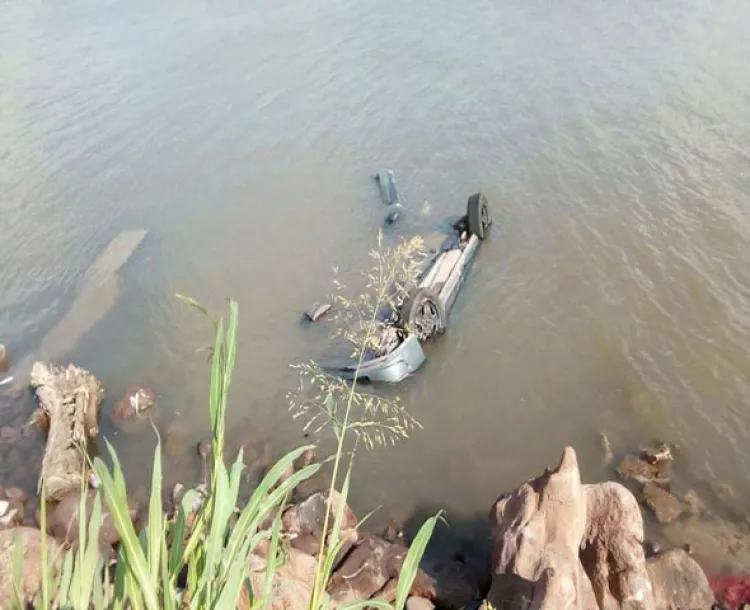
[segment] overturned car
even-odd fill
[[[466,214],[453,225],[453,229],[440,246],[426,257],[415,287],[396,313],[393,322],[383,326],[378,349],[369,350],[363,362],[358,366],[351,364],[329,368],[330,372],[344,378],[395,383],[401,381],[420,367],[426,358],[420,344],[445,331],[450,313],[479,245],[486,235],[491,223],[487,199],[482,193],[475,193],[468,198]]]

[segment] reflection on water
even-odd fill
[[[151,387],[160,395],[159,427],[192,440],[206,433],[206,361],[194,351],[209,340],[206,324],[171,296],[186,293],[217,309],[229,295],[242,305],[239,362],[230,410],[232,442],[282,450],[302,438],[286,411],[285,391],[296,382],[287,364],[322,354],[330,328],[298,325],[300,313],[329,290],[332,265],[354,286],[384,214],[370,175],[385,166],[394,168],[407,212],[386,239],[435,230],[447,217],[461,212],[468,192],[484,190],[494,210],[493,234],[483,247],[445,336],[427,349],[428,361],[420,373],[395,389],[425,428],[391,451],[359,455],[356,504],[404,512],[418,506],[446,505],[456,519],[485,510],[495,495],[553,462],[565,442],[576,446],[589,479],[600,476],[597,434],[602,428],[621,446],[657,436],[682,445],[685,470],[730,481],[743,498],[748,496],[750,285],[749,161],[750,69],[747,61],[750,6],[736,0],[673,0],[647,5],[472,0],[463,5],[436,0],[398,8],[369,0],[256,3],[155,3],[147,7],[114,0],[75,0],[61,5],[32,1],[5,5],[0,20],[0,337],[15,359],[31,351],[70,308],[87,267],[122,229],[148,228],[151,234],[124,268],[118,302],[68,356],[98,374],[108,391],[102,431],[114,439],[131,477],[139,481],[150,462],[150,435],[119,433],[105,414],[131,382]],[[174,478],[200,471],[191,449],[171,457]]]

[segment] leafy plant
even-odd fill
[[[302,446],[281,458],[269,471],[240,510],[236,508],[244,465],[242,449],[229,467],[225,462],[225,433],[228,396],[235,361],[238,320],[238,305],[230,300],[228,327],[222,319],[212,319],[215,332],[211,355],[211,377],[209,404],[213,448],[210,483],[204,493],[189,489],[170,516],[162,504],[163,483],[160,439],[157,432],[147,522],[140,535],[131,521],[125,480],[116,450],[105,440],[112,467],[98,457],[88,462],[102,485],[93,495],[91,515],[87,515],[87,492],[82,489],[78,510],[79,531],[74,548],[63,551],[59,573],[49,565],[45,502],[41,508],[43,579],[34,607],[78,610],[131,609],[135,610],[220,609],[236,607],[244,591],[251,600],[253,610],[268,606],[273,597],[275,573],[284,560],[284,544],[280,533],[281,515],[294,488],[321,469],[321,463],[311,464],[287,476],[296,460],[314,446]],[[397,402],[357,391],[356,384],[315,376],[318,370],[313,363],[308,369],[300,368],[301,374],[325,391],[322,406],[337,440],[324,529],[309,608],[319,610],[330,602],[324,593],[337,556],[343,547],[342,524],[351,482],[353,450],[359,441],[370,447],[404,438],[417,424]],[[399,581],[395,609],[403,609],[425,547],[437,520],[437,516],[425,522],[409,550]],[[378,254],[378,270],[371,278],[379,304],[396,304],[408,265],[390,264]],[[105,503],[120,540],[113,573],[100,550],[99,532]],[[263,594],[256,598],[248,581],[250,557],[262,542],[267,546]],[[373,335],[380,328],[379,305],[368,309],[371,317],[356,353],[361,365]],[[24,549],[17,543],[13,556],[14,604],[23,608],[21,583]],[[375,599],[350,606],[349,610],[365,607],[395,608]],[[331,511],[333,495],[345,467],[336,514]],[[181,299],[210,317],[206,309],[194,300],[178,295]],[[414,247],[398,248],[399,255],[414,256]],[[350,434],[356,441],[350,453],[344,444]],[[312,410],[316,402],[304,403]]]

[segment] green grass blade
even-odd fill
[[[213,452],[215,464],[222,459],[223,440],[224,430],[219,430],[219,413],[221,405],[221,398],[223,390],[223,379],[222,368],[224,339],[223,320],[219,320],[217,325],[212,360],[211,380],[210,384],[209,407],[210,417],[212,428],[214,435],[214,443]]]
[[[281,477],[288,469],[305,451],[314,448],[312,444],[289,452],[274,465],[255,489],[248,502],[243,509],[231,535],[227,550],[231,561],[238,551],[248,532],[259,527],[264,518],[259,513],[261,506],[272,488],[276,485]],[[267,508],[268,513],[274,507],[273,506]],[[311,476],[315,472],[310,472],[307,477]]]
[[[267,556],[266,567],[266,572],[263,591],[264,607],[267,609],[270,603],[277,562],[276,559],[277,557],[282,518],[282,511],[278,511],[273,522],[271,539]]]
[[[125,578],[127,558],[124,549],[121,548],[118,554],[118,559],[116,564],[114,580],[114,597],[113,610],[121,610],[125,607],[125,603],[127,600],[127,595]]]
[[[71,597],[73,586],[73,567],[74,553],[71,551],[66,552],[61,574],[60,583],[60,603],[61,607],[70,606],[74,605],[72,602]]]
[[[164,559],[161,563],[162,597],[163,606],[164,610],[175,610],[176,606],[175,589],[170,579],[168,562],[167,561],[168,553],[166,537],[162,535],[161,540],[161,554]]]
[[[249,554],[249,541],[246,541],[242,550],[242,561],[235,561],[231,569],[228,577],[217,602],[215,608],[219,609],[226,608],[236,608],[246,579],[247,567],[247,563],[246,559]]]
[[[439,513],[424,522],[411,544],[400,573],[397,588],[396,600],[394,606],[395,610],[403,610],[419,568],[420,563],[432,534],[437,523],[440,520],[442,513]]]
[[[330,533],[330,538],[327,542],[326,553],[319,582],[323,583],[327,583],[332,572],[336,558],[345,545],[346,540],[340,540],[341,532],[341,528],[346,507],[349,493],[353,462],[351,458],[349,463],[339,496],[339,501],[334,519],[334,523]],[[326,503],[326,509],[330,511],[332,507],[329,499]]]
[[[157,591],[154,582],[151,580],[147,562],[130,518],[129,509],[123,480],[122,488],[118,489],[116,481],[118,474],[121,480],[122,476],[114,449],[107,443],[114,465],[115,479],[113,479],[103,462],[97,457],[94,462],[95,471],[99,477],[101,484],[114,525],[119,535],[121,547],[125,549],[129,571],[137,581],[142,595],[148,610],[159,610]]]
[[[81,563],[76,567],[80,573],[80,587],[79,608],[88,608],[90,601],[92,592],[92,588],[96,586],[94,581],[99,580],[99,573],[98,569],[99,559],[99,536],[102,519],[102,510],[100,493],[96,493],[92,510],[88,525],[87,546],[83,554]],[[81,530],[83,528],[82,522],[79,521]]]
[[[50,593],[51,589],[52,568],[49,564],[47,538],[46,499],[46,483],[43,478],[41,486],[40,515],[41,541],[41,557],[42,569],[41,592],[41,598],[42,608],[46,609],[51,607]]]
[[[164,534],[164,523],[161,491],[163,479],[162,474],[161,449],[161,440],[157,429],[153,425],[157,438],[157,442],[154,454],[151,493],[149,508],[148,527],[147,525],[148,539],[147,545],[148,551],[148,563],[150,570],[152,583],[158,582],[160,563],[161,544]]]
[[[184,566],[184,558],[183,554],[187,515],[192,509],[193,503],[198,494],[191,489],[185,493],[178,509],[177,517],[171,526],[171,539],[172,543],[170,548],[169,569],[170,577],[175,580]]]
[[[295,488],[303,481],[311,477],[321,468],[321,464],[312,464],[298,471],[293,475],[281,483],[278,488],[271,492],[266,498],[260,509],[260,515],[263,520],[269,514],[274,507],[280,504],[287,494]]]

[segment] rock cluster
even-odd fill
[[[684,550],[671,550],[645,558],[643,522],[638,502],[630,491],[618,483],[582,485],[575,451],[567,447],[557,468],[529,481],[516,490],[499,498],[491,509],[492,537],[492,585],[488,598],[496,609],[585,610],[709,610],[715,600],[707,579],[695,561]]]

